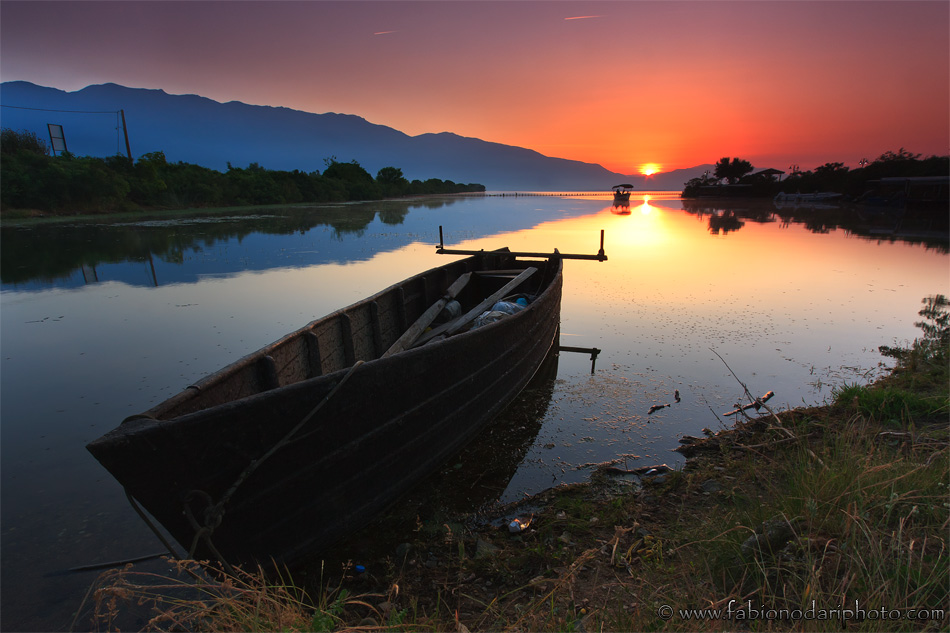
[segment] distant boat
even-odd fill
[[[629,201],[631,190],[635,187],[631,184],[622,184],[612,187],[614,194],[614,204],[623,203],[628,203]]]

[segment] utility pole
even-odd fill
[[[122,125],[124,136],[125,144],[127,152],[128,160],[133,163],[130,147],[127,129],[125,116],[123,108],[119,112],[121,116]]]

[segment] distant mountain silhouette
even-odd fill
[[[435,178],[463,183],[480,183],[495,191],[609,190],[614,184],[631,183],[638,188],[680,190],[687,179],[701,174],[709,165],[647,177],[613,173],[600,165],[546,156],[532,150],[445,133],[410,136],[387,126],[373,124],[358,116],[337,113],[315,114],[281,107],[257,106],[234,101],[223,104],[198,95],[170,95],[162,90],[130,88],[114,84],[92,85],[73,93],[20,81],[0,83],[0,101],[5,107],[0,110],[0,126],[28,130],[48,140],[47,122],[63,125],[68,150],[77,155],[104,156],[126,153],[118,126],[117,110],[125,111],[133,157],[162,150],[169,161],[193,163],[224,171],[229,163],[238,168],[255,162],[268,169],[281,170],[322,171],[328,157],[344,162],[355,160],[374,176],[381,167],[396,166],[411,180]]]

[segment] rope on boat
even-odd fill
[[[214,545],[211,539],[215,528],[220,525],[223,515],[223,510],[218,514],[213,526],[209,524],[209,513],[206,509],[206,525],[200,525],[194,516],[188,502],[195,496],[202,496],[207,502],[209,510],[213,509],[211,496],[203,491],[192,490],[188,495],[184,504],[185,515],[195,532],[188,554],[188,559],[193,559],[199,542],[203,538],[207,547],[228,573],[234,576],[235,570],[224,558]]]
[[[148,517],[138,504],[128,489],[123,487],[125,493],[128,500],[135,511],[167,549],[169,554],[177,560],[181,560],[181,558],[169,542]]]
[[[225,492],[217,503],[212,505],[212,499],[206,492],[198,490],[191,491],[184,505],[186,516],[196,532],[187,556],[193,559],[199,540],[203,539],[213,554],[225,567],[228,572],[233,572],[233,568],[222,557],[211,541],[214,530],[221,524],[225,511],[225,506],[241,485],[252,473],[270,457],[288,443],[325,405],[333,397],[364,362],[359,359],[327,395],[296,425],[272,447],[258,459],[251,461],[229,489]],[[203,497],[207,502],[203,525],[198,523],[187,501],[196,496]]]

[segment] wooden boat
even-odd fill
[[[525,260],[532,253],[439,251],[472,256],[424,272],[310,324],[210,375],[141,415],[133,416],[86,448],[168,531],[196,559],[216,558],[231,564],[273,560],[288,565],[357,530],[466,443],[521,391],[556,340],[560,311],[563,257],[606,260],[602,247],[598,256],[548,254],[544,260]],[[473,317],[502,297],[517,293],[531,301],[522,311],[479,328],[463,331]],[[463,315],[420,336],[415,331],[455,293]]]

